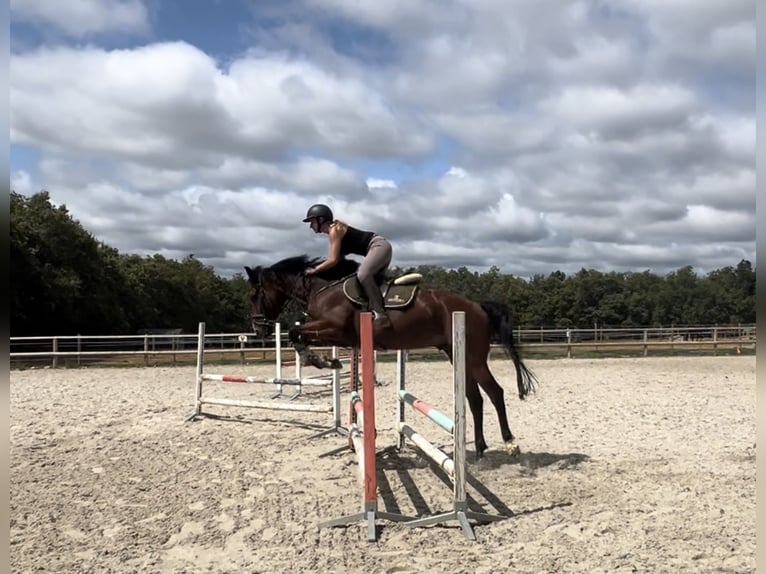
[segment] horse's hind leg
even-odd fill
[[[476,458],[481,458],[488,447],[483,434],[483,398],[475,379],[468,370],[466,378],[466,398],[473,417],[474,427],[474,439],[476,454]],[[438,348],[447,354],[448,359],[452,362],[452,346],[445,345]]]
[[[520,453],[520,448],[515,442],[509,425],[504,398],[504,391],[494,377],[489,369],[487,363],[472,365],[471,373],[480,387],[482,388],[490,399],[496,410],[502,438],[508,452],[514,456]]]
[[[466,377],[466,397],[473,416],[476,457],[481,458],[488,447],[483,432],[483,399],[476,381],[470,377]]]

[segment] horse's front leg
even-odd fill
[[[312,321],[292,328],[289,332],[289,339],[299,355],[302,366],[313,366],[320,369],[342,369],[342,363],[338,359],[319,355],[310,350],[309,344],[333,344],[340,337],[340,328],[337,324],[321,321]]]

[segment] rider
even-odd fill
[[[364,256],[356,275],[368,298],[369,308],[374,314],[374,324],[386,328],[391,326],[390,319],[385,311],[382,295],[374,277],[388,268],[392,258],[392,247],[388,240],[376,233],[360,230],[334,218],[332,210],[325,204],[315,204],[309,208],[303,222],[308,222],[315,233],[326,233],[329,238],[329,253],[327,258],[315,267],[307,270],[308,274],[320,272],[336,265],[341,258],[349,253]]]

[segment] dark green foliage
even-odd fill
[[[10,209],[11,317],[11,335],[87,333],[94,325],[104,334],[121,332],[128,328],[123,302],[131,296],[120,276],[118,255],[115,250],[97,241],[76,221],[71,218],[65,206],[55,207],[50,204],[48,192],[40,192],[29,199],[12,192]]]
[[[53,206],[46,191],[27,197],[12,192],[10,209],[11,335],[132,334],[147,328],[178,328],[195,333],[199,321],[206,321],[208,332],[243,332],[249,330],[248,280],[240,274],[226,280],[191,255],[178,262],[158,255],[144,257],[122,254],[98,241],[72,217],[65,206]],[[409,269],[392,269],[392,273],[411,271],[422,273],[426,287],[452,290],[478,301],[499,301],[512,307],[517,327],[602,327],[755,323],[755,270],[748,260],[700,276],[688,265],[661,277],[649,272],[603,272],[585,268],[569,276],[559,270],[525,279],[501,273],[496,266],[480,274],[463,267],[453,271],[430,265]],[[303,319],[302,309],[290,304],[281,317],[285,327]]]
[[[485,273],[473,273],[464,268],[447,270],[429,265],[395,272],[411,271],[421,273],[429,287],[451,289],[477,300],[492,300],[506,303],[513,309],[517,325],[524,328],[545,327],[626,327],[755,323],[755,270],[749,261],[743,260],[735,267],[725,267],[701,277],[689,266],[678,269],[663,277],[649,272],[603,272],[585,268],[569,276],[559,270],[546,275],[535,275],[529,281],[510,275],[502,275],[495,266]]]

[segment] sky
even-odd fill
[[[123,253],[181,258],[192,254],[224,276],[294,255],[326,256],[327,237],[314,235],[301,221],[311,203],[327,203],[349,225],[383,234],[394,244],[393,266],[433,265],[484,272],[492,266],[521,277],[586,269],[664,273],[689,265],[702,274],[748,259],[756,265],[756,0],[197,0],[10,0],[10,188],[28,196],[43,189],[99,240]]]

